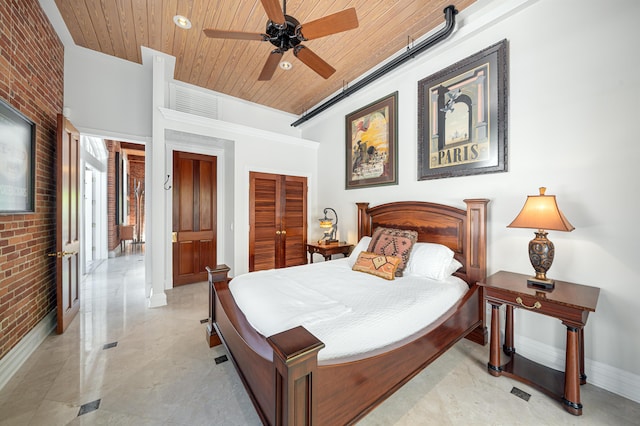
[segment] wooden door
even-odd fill
[[[307,191],[306,178],[264,173],[250,172],[250,219],[249,270],[254,271],[271,269],[304,264],[307,262],[306,253],[306,236],[307,232],[306,217],[306,195]]]
[[[79,198],[80,186],[79,161],[80,135],[74,126],[62,115],[58,113],[57,124],[57,160],[56,235],[56,253],[49,254],[56,257],[57,320],[57,333],[63,333],[75,317],[80,307],[79,252],[80,248],[79,237]]]
[[[276,258],[280,257],[282,253],[277,253],[280,247],[280,228],[281,216],[279,175],[250,172],[250,203],[249,212],[250,218],[249,271],[255,271],[273,269],[277,267]]]
[[[206,266],[215,267],[217,263],[216,259],[217,237],[216,233],[217,225],[217,168],[216,157],[175,151],[173,161],[173,286],[198,282],[207,281],[207,275]]]
[[[301,265],[307,263],[307,253],[306,249],[307,235],[307,209],[306,202],[307,186],[305,177],[284,176],[284,198],[282,228],[284,231],[283,239],[284,251],[281,263],[284,267]]]

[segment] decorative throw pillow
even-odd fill
[[[418,235],[416,231],[395,229],[391,228],[378,227],[374,232],[370,243],[366,251],[382,255],[399,257],[401,262],[396,271],[395,276],[400,277],[403,275],[403,271],[409,259],[412,248],[417,239]]]
[[[388,280],[393,280],[394,276],[399,264],[401,263],[401,259],[397,257],[391,256],[381,255],[369,252],[363,251],[359,255],[352,269],[355,271],[365,272]]]

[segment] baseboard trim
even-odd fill
[[[166,294],[164,291],[160,292],[153,292],[153,289],[152,292],[150,296],[147,300],[148,300],[148,307],[151,308],[159,307],[167,305],[167,299]]]
[[[622,370],[600,362],[585,358],[585,373],[588,377],[587,381],[591,384],[631,400],[640,404],[640,376],[630,372]],[[515,337],[515,345],[517,352],[534,361],[561,371],[564,370],[565,362],[565,351],[522,336]]]
[[[48,314],[3,357],[0,361],[0,390],[4,387],[24,363],[46,338],[56,327],[56,311],[54,309]]]

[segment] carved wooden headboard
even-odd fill
[[[466,281],[470,286],[486,277],[486,243],[487,235],[486,228],[488,199],[468,199],[463,201],[467,204],[466,210],[435,203],[411,201],[387,203],[374,207],[369,207],[369,203],[356,203],[358,207],[358,239],[372,235],[373,231],[379,226],[391,228],[410,229],[418,232],[418,241],[442,244],[448,247],[454,251],[456,259],[462,263],[463,267],[455,274]]]

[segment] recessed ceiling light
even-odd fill
[[[289,70],[292,68],[292,64],[290,62],[286,61],[281,61],[279,64],[280,68],[284,70]]]
[[[189,19],[181,15],[175,15],[173,18],[174,23],[179,27],[185,29],[190,29],[191,27],[191,23]]]

